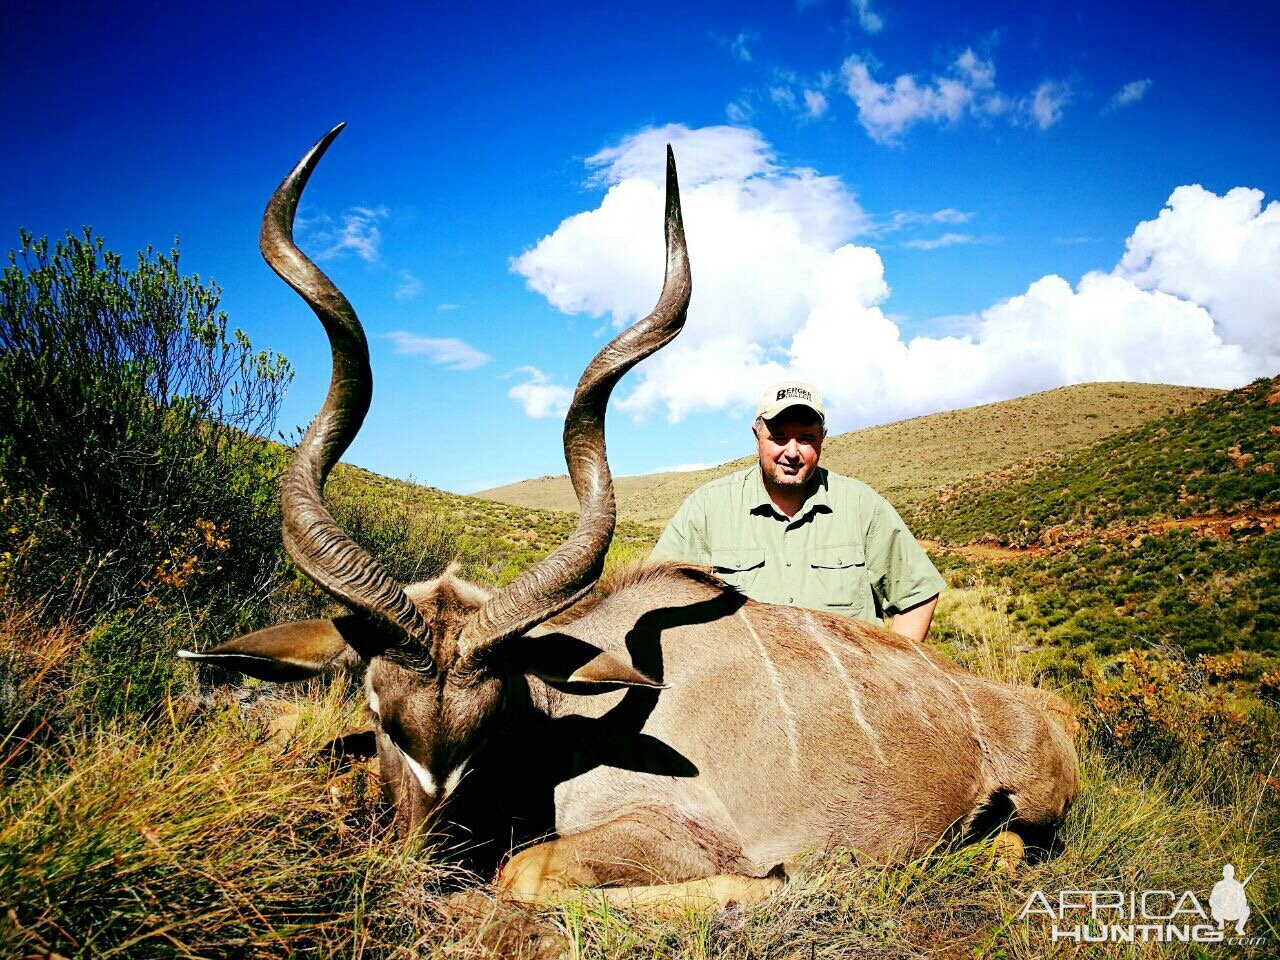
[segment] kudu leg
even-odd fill
[[[511,859],[500,871],[496,883],[500,897],[527,903],[544,903],[560,898],[568,891],[583,890],[585,900],[667,916],[737,904],[753,905],[782,887],[784,880],[780,873],[761,878],[729,871],[744,867],[735,845],[698,827],[681,827],[678,817],[638,813],[526,849]]]
[[[671,884],[591,889],[583,892],[582,898],[593,903],[645,913],[655,917],[672,919],[689,914],[735,906],[748,907],[756,905],[781,889],[786,881],[781,875],[757,878],[733,874],[723,874],[703,879]]]

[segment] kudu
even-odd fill
[[[542,839],[507,861],[498,874],[499,891],[512,898],[538,901],[568,887],[601,887],[593,896],[628,905],[753,901],[781,883],[775,868],[809,850],[836,843],[875,859],[911,855],[950,837],[964,838],[1000,827],[1043,844],[1061,821],[1076,789],[1076,760],[1071,740],[1050,716],[1059,704],[1051,695],[979,679],[931,647],[838,615],[748,601],[705,569],[671,563],[638,569],[553,628],[547,622],[587,596],[600,577],[615,525],[615,502],[605,454],[604,423],[608,396],[625,371],[675,338],[684,322],[692,288],[673,156],[667,148],[665,281],[655,310],[606,345],[585,369],[564,422],[564,453],[582,512],[575,533],[553,553],[492,594],[447,572],[433,581],[402,586],[340,529],[321,501],[326,476],[359,429],[371,399],[371,376],[366,339],[348,300],[295,246],[291,228],[301,191],[340,126],[316,143],[275,191],[265,211],[259,245],[270,266],[315,310],[332,343],[333,375],[326,401],[298,447],[283,483],[284,544],[299,568],[352,611],[343,617],[276,626],[185,656],[272,681],[300,680],[337,667],[363,668],[384,789],[406,826],[449,822],[509,849],[523,840]]]

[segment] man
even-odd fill
[[[760,401],[753,426],[759,463],[711,482],[692,493],[667,525],[652,554],[653,559],[681,560],[713,567],[718,575],[750,597],[763,602],[795,605],[842,613],[878,625],[888,616],[892,630],[917,641],[925,639],[944,582],[892,506],[866,484],[818,466],[825,434],[825,415],[818,392],[809,384],[790,381],[770,386]]]

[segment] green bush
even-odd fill
[[[991,567],[948,551],[934,556],[938,566],[953,586],[965,586],[976,578],[987,579],[1012,597],[1005,612],[1023,627],[1033,642],[1105,656],[1154,644],[1179,646],[1191,656],[1221,654],[1238,650],[1270,655],[1280,652],[1280,531],[1266,532],[1259,526],[1237,530],[1222,538],[1197,536],[1187,530],[1175,530],[1130,541],[1089,542]]]
[[[163,606],[236,620],[266,593],[279,560],[278,508],[273,487],[284,457],[253,434],[270,430],[292,372],[285,358],[269,351],[256,352],[242,331],[229,332],[217,285],[181,275],[177,248],[167,255],[141,251],[132,271],[87,229],[81,237],[69,235],[54,246],[25,232],[0,279],[0,570],[10,599],[40,606],[49,620]]]
[[[143,618],[140,622],[122,615],[106,618],[88,634],[72,670],[72,687],[74,699],[100,721],[107,721],[131,713],[151,714],[162,703],[179,670],[179,662],[173,655],[174,644],[165,632]]]
[[[379,561],[398,582],[407,584],[438,577],[458,555],[458,546],[447,522],[433,514],[416,512],[405,505],[394,501],[359,495],[332,498],[330,503],[335,519],[343,530]]]

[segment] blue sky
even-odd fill
[[[318,323],[258,258],[255,234],[267,195],[300,154],[338,119],[350,124],[321,165],[305,198],[299,236],[356,306],[371,337],[375,407],[347,459],[384,473],[463,492],[562,470],[557,412],[586,362],[610,332],[645,310],[661,284],[660,164],[662,143],[674,142],[685,191],[696,294],[685,335],[622,382],[610,420],[610,460],[619,474],[722,461],[748,452],[751,400],[774,375],[809,376],[827,394],[837,430],[1083,381],[1118,378],[1228,386],[1280,368],[1280,209],[1276,197],[1280,132],[1272,117],[1280,75],[1272,49],[1280,15],[1265,6],[970,4],[816,1],[797,4],[461,4],[361,7],[313,3],[299,20],[269,6],[78,5],[57,15],[14,8],[0,45],[9,120],[0,130],[7,162],[0,217],[14,247],[19,226],[54,235],[89,224],[120,253],[181,238],[185,268],[220,282],[232,323],[291,359],[298,371],[280,427],[305,424],[322,399],[329,365]]]

